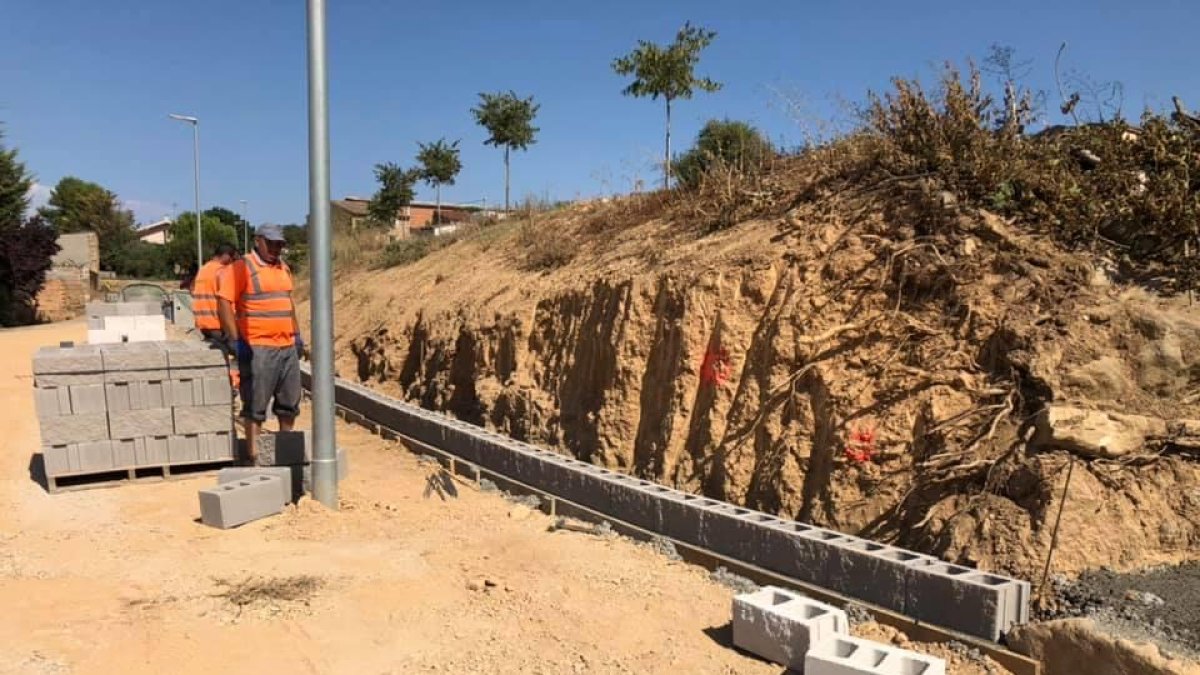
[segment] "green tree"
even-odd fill
[[[414,186],[421,177],[421,172],[416,169],[405,169],[394,163],[378,163],[373,171],[380,186],[369,203],[368,212],[371,220],[379,226],[391,226],[400,210],[411,203],[415,195]]]
[[[674,164],[674,173],[679,184],[689,187],[694,187],[699,184],[704,174],[714,166],[724,166],[743,173],[756,171],[768,159],[774,155],[774,150],[770,142],[754,127],[744,122],[727,120],[709,120],[698,134],[695,146],[682,155]]]
[[[440,205],[440,189],[442,185],[454,185],[456,176],[463,169],[460,157],[458,140],[448,144],[443,138],[430,144],[418,143],[419,151],[416,159],[421,165],[422,180],[427,184],[435,187],[436,193],[436,203],[435,222],[439,223],[442,221]]]
[[[116,195],[98,184],[69,176],[60,180],[53,190],[46,206],[39,209],[39,214],[60,233],[94,231],[98,237],[102,267],[114,271],[121,256],[121,250],[136,238],[133,213],[122,207]]]
[[[675,99],[691,99],[695,90],[710,92],[718,91],[722,85],[706,77],[696,77],[695,72],[701,53],[716,37],[717,33],[686,23],[678,32],[674,42],[665,46],[641,40],[633,51],[612,61],[612,67],[616,73],[623,76],[633,76],[633,81],[622,91],[623,95],[638,97],[664,98],[666,106],[666,126],[664,168],[664,186],[670,188],[671,156],[671,106]]]
[[[169,231],[169,241],[167,245],[167,263],[177,267],[182,270],[188,270],[196,266],[196,220],[193,212],[184,212],[171,225]],[[212,215],[204,213],[201,221],[205,260],[212,255],[212,251],[221,243],[234,243],[237,239],[237,234],[234,228]]]
[[[239,251],[244,251],[248,250],[248,243],[246,238],[246,234],[248,223],[243,219],[241,215],[228,208],[218,206],[207,209],[203,212],[205,217],[214,217],[224,224],[230,226],[236,233],[236,240],[229,243],[235,243]],[[249,235],[252,239],[253,234]]]
[[[0,227],[11,226],[23,222],[29,205],[28,194],[33,184],[33,179],[22,162],[18,161],[16,148],[5,150],[0,144]],[[0,142],[4,134],[0,131]]]
[[[505,183],[505,212],[510,209],[510,151],[515,149],[524,150],[531,144],[535,143],[535,135],[540,129],[531,125],[541,105],[535,104],[532,96],[526,99],[520,99],[513,91],[492,94],[480,93],[480,103],[471,110],[477,122],[489,132],[489,138],[483,143],[497,147],[504,147]]]

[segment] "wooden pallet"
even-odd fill
[[[64,492],[113,487],[133,483],[161,482],[167,480],[188,478],[212,473],[221,468],[232,466],[236,460],[232,458],[222,460],[204,460],[157,466],[141,466],[98,472],[61,474],[56,476],[46,476],[46,486],[49,493],[54,494]]]

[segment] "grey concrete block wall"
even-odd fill
[[[906,594],[905,612],[917,619],[940,625],[951,626],[969,634],[996,641],[1015,624],[1028,620],[1029,583],[928,558],[915,561],[910,565]]]
[[[171,408],[149,409],[108,412],[108,417],[112,438],[118,438],[122,439],[149,436],[166,436],[172,434],[174,430],[173,416]]]
[[[805,656],[803,670],[804,675],[945,675],[946,667],[943,659],[860,638],[840,635],[814,643]]]
[[[174,434],[192,434],[229,431],[233,428],[232,409],[230,405],[224,405],[184,407],[173,407],[174,425]]]
[[[66,416],[41,420],[40,428],[43,445],[57,445],[105,440],[109,439],[108,417],[106,413],[95,413]]]
[[[796,670],[803,670],[805,657],[812,644],[841,635],[848,635],[848,621],[844,611],[783,588],[768,586],[757,591],[736,596],[733,601],[732,633],[735,646],[765,659]]]
[[[302,494],[299,488],[298,481],[294,481],[293,467],[282,466],[284,467],[231,467],[223,468],[218,471],[218,485],[241,480],[260,475],[274,476],[279,478],[282,497],[285,503],[295,502]]]
[[[285,504],[285,489],[280,485],[281,477],[269,475],[259,475],[221,484],[216,487],[200,491],[199,496],[202,522],[208,525],[223,529],[234,527],[248,522],[279,513]]]

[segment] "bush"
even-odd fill
[[[27,221],[0,227],[0,325],[6,326],[19,325],[33,322],[36,314],[36,297],[45,280],[45,275],[52,265],[51,258],[61,249],[57,243],[57,231],[38,216]]]
[[[744,122],[725,120],[710,120],[698,134],[695,146],[674,162],[673,169],[679,185],[688,188],[697,188],[705,174],[717,167],[743,174],[751,174],[760,171],[776,153],[768,140],[754,127]]]
[[[383,249],[374,265],[375,269],[383,269],[411,264],[425,257],[434,251],[454,241],[448,236],[439,237],[429,236],[413,236],[408,238],[389,242]]]
[[[551,270],[567,264],[575,257],[575,242],[558,232],[549,231],[545,228],[537,226],[532,219],[521,225],[518,242],[526,251],[526,267],[531,270],[538,271]]]

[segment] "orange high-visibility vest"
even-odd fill
[[[192,295],[193,300],[192,309],[195,319],[196,328],[202,330],[221,330],[218,312],[217,277],[224,266],[216,261],[209,261],[200,268],[194,280]]]
[[[251,345],[261,346],[284,347],[294,345],[295,338],[291,292],[293,288],[291,273],[287,265],[281,261],[275,265],[269,265],[262,261],[254,251],[232,264],[230,272],[232,289],[225,289],[226,281],[222,280],[221,297],[235,300],[238,325],[241,338]]]

